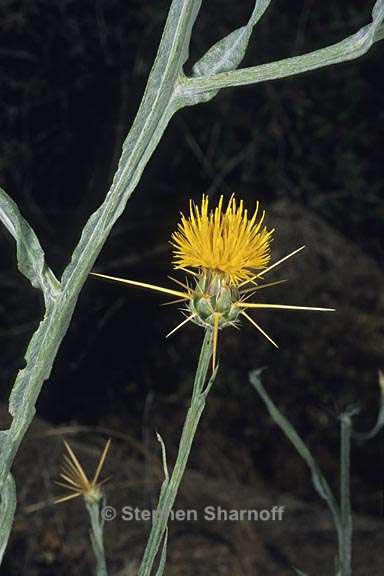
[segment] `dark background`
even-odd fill
[[[222,333],[222,371],[214,392],[216,407],[206,417],[223,442],[247,446],[249,456],[260,476],[270,479],[274,487],[309,500],[315,499],[309,480],[289,445],[283,444],[247,381],[249,369],[267,365],[266,382],[272,395],[306,437],[333,478],[337,479],[338,413],[346,401],[357,401],[362,409],[358,426],[366,429],[374,420],[378,394],[377,374],[381,361],[381,349],[363,346],[353,328],[357,316],[367,318],[367,334],[376,333],[379,314],[382,204],[382,146],[383,134],[382,45],[376,44],[364,58],[301,76],[251,87],[224,90],[210,103],[183,110],[176,114],[96,264],[99,271],[166,285],[171,261],[169,237],[191,197],[197,200],[206,192],[215,200],[234,191],[252,207],[258,198],[267,211],[283,205],[289,222],[291,208],[301,208],[304,220],[314,218],[324,226],[327,246],[326,265],[338,277],[362,269],[358,287],[348,282],[332,301],[333,285],[311,290],[311,301],[301,299],[302,289],[321,275],[322,239],[307,248],[321,259],[308,258],[305,276],[296,275],[294,287],[271,294],[270,298],[301,305],[331,304],[338,307],[358,289],[360,293],[342,319],[265,316],[264,327],[279,340],[283,352],[277,354],[248,327],[233,334]],[[50,266],[60,276],[87,219],[103,199],[117,165],[122,142],[134,118],[156,50],[168,8],[169,1],[66,0],[2,1],[0,7],[1,185],[14,198],[40,238]],[[70,328],[37,404],[38,416],[52,425],[75,424],[123,429],[143,444],[161,422],[176,420],[169,441],[176,444],[202,334],[198,327],[189,327],[167,342],[163,337],[181,318],[174,307],[159,308],[163,297],[90,279],[84,287]],[[292,2],[275,0],[254,33],[244,64],[252,65],[303,53],[341,40],[369,22],[373,3],[354,0]],[[1,233],[0,396],[5,403],[27,343],[42,314],[41,297],[16,270],[13,240]],[[212,0],[204,3],[194,29],[188,70],[212,43],[246,21],[252,7],[251,1]],[[364,447],[354,447],[355,508],[362,513],[381,516],[382,467],[378,465],[379,439]],[[348,271],[338,266],[339,238],[353,253]],[[296,247],[280,245],[277,253],[282,255]],[[282,462],[292,462],[281,474]],[[318,331],[327,324],[324,339]],[[332,365],[327,361],[332,348]],[[270,228],[276,224],[267,216]]]

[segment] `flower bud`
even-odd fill
[[[210,270],[203,270],[196,280],[196,286],[192,293],[192,297],[189,303],[189,307],[191,312],[194,316],[193,320],[199,325],[205,327],[214,325],[214,314],[220,313],[219,328],[235,323],[239,315],[240,311],[236,304],[239,298],[238,290],[227,281],[225,274]]]

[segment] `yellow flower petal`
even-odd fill
[[[263,226],[264,212],[258,217],[259,203],[256,204],[256,209],[250,219],[244,206],[243,201],[237,203],[235,197],[231,197],[225,210],[223,208],[223,199],[222,195],[215,210],[209,210],[209,202],[208,197],[203,195],[201,206],[190,202],[190,213],[187,219],[183,214],[177,230],[172,234],[171,243],[174,248],[174,265],[176,269],[190,268],[205,269],[224,274],[231,285],[238,285],[254,276],[254,271],[265,269],[270,259],[270,246],[273,230],[269,231]]]

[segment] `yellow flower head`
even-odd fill
[[[269,231],[263,224],[265,212],[258,219],[259,205],[258,201],[253,216],[249,217],[242,200],[237,204],[233,195],[224,211],[223,206],[223,195],[214,211],[209,209],[209,200],[207,196],[203,195],[200,207],[191,201],[189,219],[183,215],[177,231],[173,233],[171,243],[174,247],[174,262],[175,268],[196,268],[222,274],[230,284],[235,286],[254,275],[254,270],[262,270],[266,267],[270,259],[270,244],[273,230]]]
[[[273,230],[268,231],[263,225],[264,211],[258,219],[259,202],[251,218],[241,202],[237,203],[233,195],[223,210],[223,196],[214,210],[209,210],[208,197],[203,195],[200,207],[190,201],[190,213],[188,219],[183,215],[176,231],[172,234],[171,243],[174,248],[174,267],[182,270],[192,277],[192,285],[187,277],[185,282],[168,277],[177,284],[178,289],[164,287],[133,280],[96,273],[92,273],[99,277],[168,294],[177,298],[169,303],[184,303],[183,313],[186,317],[166,336],[170,336],[187,323],[192,322],[212,332],[212,362],[215,367],[219,331],[227,326],[238,326],[241,318],[245,318],[274,346],[279,347],[248,312],[256,312],[262,309],[273,309],[319,311],[334,311],[326,308],[249,301],[259,290],[279,284],[285,280],[265,283],[266,275],[303,249],[304,245],[269,265],[270,247]],[[195,272],[189,268],[197,268]]]

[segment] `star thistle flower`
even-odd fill
[[[285,282],[282,280],[264,284],[264,276],[289,258],[301,251],[305,246],[301,247],[270,265],[270,246],[273,230],[268,231],[263,225],[265,212],[258,218],[259,202],[251,218],[240,200],[238,205],[233,195],[224,210],[222,196],[215,210],[209,210],[209,198],[203,195],[200,208],[191,201],[189,217],[182,215],[177,229],[172,235],[170,242],[174,249],[174,268],[183,271],[192,277],[192,287],[187,277],[185,283],[171,277],[168,277],[183,289],[177,290],[122,278],[95,273],[91,273],[99,277],[168,294],[178,298],[169,303],[186,303],[186,307],[182,309],[187,317],[166,336],[168,337],[190,321],[213,331],[213,370],[216,366],[218,331],[227,326],[237,326],[241,318],[245,318],[270,342],[277,348],[276,343],[247,312],[247,310],[270,309],[325,311],[334,311],[334,309],[280,304],[267,304],[248,301],[258,290]]]
[[[253,276],[255,270],[261,270],[266,267],[270,259],[270,243],[273,230],[268,232],[265,225],[262,229],[265,211],[257,221],[259,206],[258,201],[252,218],[248,218],[248,212],[243,206],[243,200],[236,206],[236,199],[232,196],[225,211],[223,211],[223,197],[220,198],[219,203],[214,212],[208,212],[209,201],[207,196],[203,196],[201,208],[190,202],[190,216],[188,220],[182,213],[182,219],[177,231],[173,233],[171,243],[174,247],[174,262],[175,268],[180,269],[191,267],[203,270],[209,270],[218,275],[225,277],[227,284],[235,286]]]
[[[92,480],[89,480],[84,470],[72,449],[67,442],[63,441],[68,454],[64,456],[64,463],[62,467],[60,476],[65,482],[55,481],[55,484],[65,488],[71,492],[70,494],[56,499],[54,503],[59,503],[81,496],[87,501],[91,503],[99,501],[102,497],[102,493],[100,487],[110,479],[108,478],[100,482],[97,482],[101,472],[110,446],[111,441],[109,438],[102,453]]]

